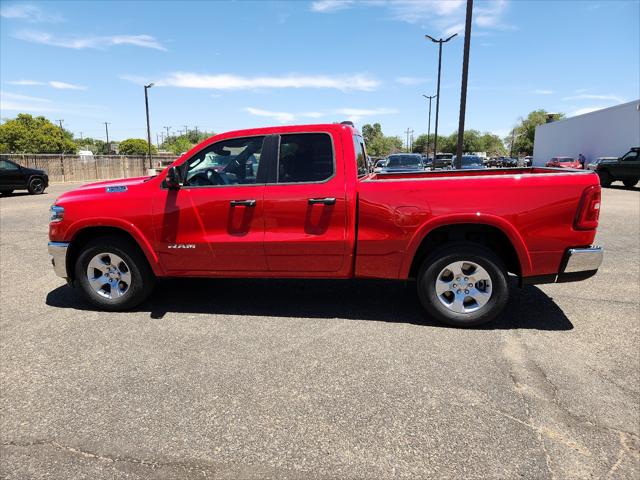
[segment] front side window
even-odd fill
[[[14,164],[11,162],[4,160],[0,160],[0,170],[18,170],[18,166]]]
[[[187,162],[184,172],[184,186],[207,186],[255,184],[261,156],[264,137],[235,138],[218,142],[203,149]]]
[[[322,182],[332,177],[335,171],[332,144],[330,136],[323,133],[306,133],[302,134],[289,134],[281,135],[279,153],[277,183],[291,183]]]

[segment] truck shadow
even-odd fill
[[[417,325],[447,327],[424,314],[416,295],[414,283],[374,280],[311,280],[249,279],[182,279],[160,281],[150,300],[133,310],[139,312],[149,312],[151,318],[160,319],[173,312],[180,313],[280,317],[293,317],[317,319],[341,319],[406,323]],[[477,328],[484,329],[530,329],[564,331],[573,329],[572,323],[550,297],[533,285],[523,288],[513,288],[508,306],[495,321]],[[47,305],[58,308],[68,308],[80,310],[94,310],[81,296],[79,292],[65,285],[48,293],[46,300]]]

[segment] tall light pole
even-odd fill
[[[434,143],[434,160],[437,153],[438,128],[439,120],[439,110],[440,94],[441,72],[442,51],[442,47],[443,43],[447,43],[458,34],[456,33],[445,39],[441,38],[438,40],[428,35],[424,36],[429,39],[433,42],[439,45],[438,75],[437,81],[436,104],[435,134]]]
[[[147,94],[148,89],[154,86],[154,82],[144,86],[145,101],[146,113],[147,133],[148,145],[148,150],[149,168],[153,167],[152,166],[151,155],[151,143],[150,122],[149,115],[148,96],[148,92]]]
[[[432,101],[437,95],[430,96],[423,94],[423,97],[427,98],[429,101],[428,125],[427,144],[427,149],[426,153],[428,159],[429,155],[430,135],[431,114],[432,102]],[[435,151],[434,153],[434,158],[435,156]]]
[[[470,42],[472,22],[473,0],[467,0],[465,31],[464,45],[463,66],[462,72],[461,93],[459,119],[457,146],[454,169],[460,169],[462,165],[462,160],[466,106],[467,86],[469,61],[470,47]]]

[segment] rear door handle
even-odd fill
[[[330,205],[334,205],[336,202],[336,198],[332,197],[327,197],[325,198],[309,198],[308,200],[308,204],[310,205],[319,204]]]
[[[249,200],[231,200],[230,203],[231,206],[238,206],[255,207],[256,205],[256,201],[255,199],[251,199]]]

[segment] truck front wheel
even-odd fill
[[[417,280],[418,295],[423,306],[431,316],[444,323],[458,327],[474,326],[491,321],[502,311],[508,300],[509,293],[506,270],[502,261],[494,252],[478,244],[467,242],[460,242],[439,249],[425,259],[420,269]]]
[[[600,183],[602,187],[610,187],[613,180],[613,179],[611,175],[607,170],[603,170],[603,171],[598,172],[599,180],[600,178]]]
[[[114,311],[121,311],[130,309],[141,303],[151,294],[155,282],[155,278],[144,256],[136,245],[127,239],[115,236],[97,238],[89,242],[82,250],[77,258],[75,266],[75,282],[80,288],[87,299],[95,306],[103,310]]]

